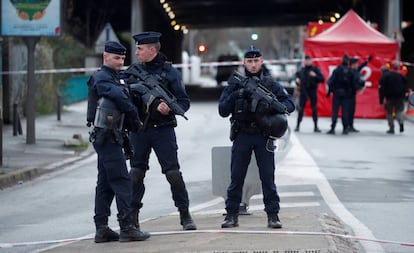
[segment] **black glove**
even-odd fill
[[[367,58],[367,60],[368,62],[372,60],[373,56],[371,55],[370,54]]]
[[[242,99],[247,98],[252,94],[249,91],[243,88],[235,90],[232,94],[232,97],[236,99]]]

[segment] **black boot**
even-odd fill
[[[103,226],[97,226],[95,237],[95,243],[99,243],[115,241],[119,241],[119,234],[114,231],[111,229],[106,225],[101,225]]]
[[[399,124],[399,129],[400,133],[404,132],[404,124],[402,123]]]
[[[299,125],[297,125],[294,130],[295,132],[299,132],[300,130],[300,129]]]
[[[133,210],[132,208],[131,215],[131,219],[132,223],[138,230],[140,229],[139,218],[139,209],[135,208]]]
[[[140,241],[143,241],[149,238],[150,236],[151,235],[147,232],[143,232],[138,229],[133,225],[128,225],[124,226],[121,226],[120,234],[119,239],[120,242]]]
[[[225,218],[223,223],[221,225],[222,228],[230,228],[237,227],[239,226],[238,221],[238,214],[227,214]]]
[[[328,134],[335,135],[335,130],[331,128],[327,133]]]
[[[268,218],[268,225],[266,225],[270,228],[282,228],[282,223],[280,221],[277,213],[269,213],[267,214]]]
[[[388,134],[394,134],[395,132],[394,133],[394,128],[391,128],[385,132]]]
[[[185,209],[179,209],[180,217],[180,223],[182,226],[184,231],[185,230],[195,230],[197,229],[195,224],[192,219],[189,211],[186,207]]]

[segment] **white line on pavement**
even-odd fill
[[[301,144],[294,133],[291,136],[291,141],[292,145],[291,149],[285,158],[278,164],[278,168],[276,172],[276,178],[279,185],[316,184],[325,201],[332,211],[344,222],[351,227],[357,237],[371,238],[375,238],[371,230],[350,213],[343,204],[339,200],[326,178],[322,173],[314,160]],[[379,243],[370,241],[361,241],[361,244],[364,248],[366,252],[385,252],[381,245]]]

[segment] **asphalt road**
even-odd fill
[[[409,121],[405,121],[405,132],[401,134],[390,135],[385,133],[388,127],[385,119],[359,119],[355,120],[355,127],[361,131],[346,136],[342,135],[342,127],[339,123],[336,130],[337,134],[333,136],[325,134],[330,125],[330,119],[326,118],[319,119],[319,124],[325,133],[317,134],[312,132],[312,122],[311,118],[306,118],[301,127],[302,131],[296,134],[301,143],[310,154],[329,182],[335,193],[344,206],[379,239],[401,242],[413,242],[414,224],[411,219],[414,212],[414,154],[413,150],[414,124]],[[385,244],[384,249],[388,252],[413,252],[413,247],[401,247],[393,245]]]
[[[385,120],[357,120],[355,126],[362,132],[346,136],[339,134],[335,136],[312,133],[311,118],[305,118],[300,133],[294,134],[295,145],[303,145],[303,152],[310,155],[317,165],[317,169],[324,174],[341,203],[350,211],[354,218],[348,225],[356,231],[367,228],[378,239],[411,242],[414,228],[410,214],[414,212],[413,173],[412,167],[414,158],[411,148],[414,128],[412,123],[406,122],[406,133],[389,136],[385,134],[386,126]],[[96,155],[81,162],[57,172],[43,176],[32,181],[0,192],[0,221],[0,242],[29,242],[64,239],[94,234],[93,215],[93,203],[96,178]],[[191,207],[197,210],[216,209],[223,210],[225,204],[212,194],[211,171],[211,148],[218,146],[227,146],[231,144],[228,138],[229,128],[229,121],[218,116],[216,103],[195,103],[187,114],[189,121],[179,118],[179,125],[177,135],[182,172],[190,195]],[[332,212],[338,203],[325,203],[333,197],[326,197],[319,189],[312,185],[289,181],[289,173],[297,172],[283,170],[280,177],[276,171],[279,188],[283,200],[282,208],[287,211],[291,208],[314,208],[323,212]],[[152,155],[150,164],[151,168],[146,177],[146,193],[140,219],[146,220],[176,211],[170,196],[169,185],[161,173],[156,158]],[[0,252],[29,252],[44,247],[44,244],[0,250]],[[305,163],[303,154],[289,153],[286,160],[298,164],[299,170],[308,170],[299,166]],[[413,248],[391,245],[383,245],[387,252],[409,252]],[[329,125],[329,119],[323,117],[320,121],[320,127],[326,131]],[[110,225],[117,228],[115,204],[113,210]],[[250,207],[261,209],[260,198],[254,198]],[[305,193],[302,197],[291,195],[292,191]],[[309,170],[303,177],[311,177],[316,172]],[[294,113],[289,119],[292,124],[296,119]],[[312,202],[306,200],[311,192]],[[180,229],[179,220],[176,229]]]

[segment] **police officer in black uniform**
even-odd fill
[[[189,196],[180,170],[180,166],[177,155],[178,147],[174,128],[178,125],[175,114],[164,100],[159,97],[155,98],[143,92],[139,96],[135,96],[135,103],[138,107],[139,114],[144,123],[143,130],[137,133],[132,133],[130,137],[134,150],[134,155],[130,161],[131,167],[130,173],[132,178],[133,186],[133,195],[132,204],[136,226],[140,226],[138,216],[145,190],[144,179],[146,172],[149,168],[149,159],[152,148],[153,149],[161,166],[162,172],[165,176],[171,187],[172,197],[177,208],[180,214],[180,222],[184,230],[195,230],[196,226],[193,221],[189,211]],[[190,100],[182,83],[181,76],[179,72],[167,61],[165,56],[160,51],[160,39],[161,33],[155,32],[144,32],[133,36],[136,44],[136,55],[139,63],[132,64],[123,74],[128,78],[127,83],[131,84],[139,82],[145,83],[149,74],[159,81],[159,85],[168,91],[175,97],[179,107],[184,111],[188,110],[190,106]]]
[[[317,105],[317,88],[319,83],[324,82],[324,77],[318,67],[312,65],[312,58],[306,54],[305,59],[305,66],[296,73],[296,83],[299,87],[300,94],[299,97],[299,104],[298,113],[297,124],[295,130],[297,133],[300,129],[300,124],[302,120],[304,112],[304,108],[308,99],[310,99],[310,101],[312,112],[312,117],[314,124],[314,132],[322,132],[318,127],[317,120],[318,122]]]
[[[331,93],[333,93],[332,108],[331,127],[327,134],[335,134],[335,129],[337,121],[340,106],[342,109],[342,116],[341,118],[343,126],[343,134],[346,135],[349,133],[349,122],[351,107],[351,101],[352,95],[354,91],[355,77],[348,65],[349,63],[349,55],[344,55],[341,63],[333,72],[328,81],[328,91],[325,97],[329,97]]]
[[[279,83],[275,81],[269,76],[263,75],[262,70],[263,59],[260,50],[251,45],[244,54],[245,78],[243,82],[231,77],[228,81],[228,85],[223,91],[219,100],[219,112],[220,116],[225,117],[231,116],[232,132],[230,138],[233,142],[231,160],[231,182],[227,190],[226,208],[227,214],[221,226],[223,228],[229,228],[238,226],[239,207],[241,202],[243,186],[249,164],[251,159],[252,151],[254,151],[262,184],[263,200],[268,218],[268,227],[273,228],[282,228],[278,215],[280,209],[279,202],[280,200],[276,189],[274,173],[275,171],[275,164],[273,140],[270,136],[280,135],[276,137],[281,137],[286,130],[287,124],[285,114],[293,112],[295,108],[293,99]],[[277,97],[278,102],[275,107],[262,101],[254,101],[252,91],[246,88],[244,84],[255,79],[270,92]],[[276,119],[276,134],[267,131],[273,128],[274,124],[266,125],[263,127],[261,123],[263,119]],[[252,104],[258,102],[257,111],[252,111]],[[284,123],[278,126],[279,117]]]
[[[127,87],[121,83],[118,73],[124,63],[126,52],[126,48],[116,42],[108,41],[105,45],[103,56],[103,66],[95,73],[91,77],[88,82],[89,93],[87,118],[88,126],[93,125],[93,129],[90,135],[90,139],[98,156],[98,172],[95,199],[95,211],[94,220],[96,227],[95,243],[114,241],[140,241],[148,239],[150,237],[149,233],[142,232],[133,225],[132,221],[130,204],[131,198],[131,180],[127,169],[125,157],[122,149],[123,141],[123,136],[126,122],[133,122],[130,124],[135,131],[139,126],[139,118],[135,107],[130,100]],[[117,216],[120,227],[120,235],[108,227],[108,218],[111,212],[110,207],[115,196],[118,212]]]
[[[365,82],[362,78],[360,73],[361,71],[368,63],[372,58],[372,56],[369,56],[366,60],[359,65],[358,64],[359,58],[355,57],[352,57],[349,61],[350,66],[349,66],[352,73],[353,73],[355,82],[353,86],[352,94],[350,102],[349,123],[349,127],[348,125],[349,132],[359,132],[359,130],[355,129],[354,126],[354,119],[356,108],[356,96],[358,91],[362,91],[363,90],[365,86]]]

